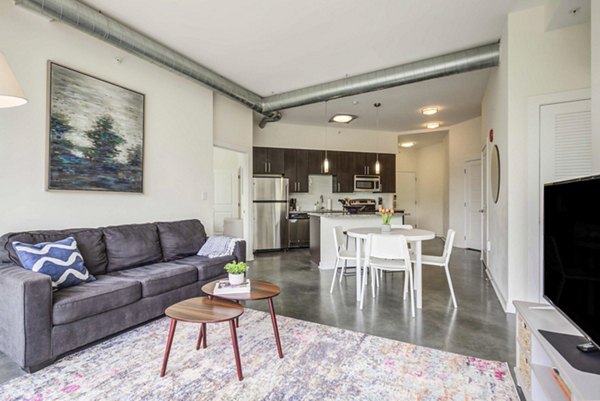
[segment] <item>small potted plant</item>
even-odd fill
[[[394,210],[390,209],[386,209],[380,208],[379,211],[380,216],[381,214],[382,220],[382,225],[383,223],[381,230],[383,232],[389,232],[391,231],[391,227],[390,222],[392,217],[394,213]]]
[[[248,268],[246,262],[231,262],[226,264],[224,268],[228,273],[228,279],[231,285],[240,285],[244,283],[245,279],[245,274]]]

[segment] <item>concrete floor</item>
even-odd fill
[[[450,268],[458,303],[458,309],[453,309],[443,269],[427,266],[423,267],[423,310],[417,310],[416,318],[411,317],[409,303],[402,300],[402,273],[390,274],[383,279],[378,295],[374,300],[368,291],[363,310],[358,309],[355,299],[355,277],[345,276],[341,284],[336,284],[332,295],[329,291],[333,271],[321,271],[311,264],[308,250],[296,250],[287,252],[261,254],[257,256],[250,271],[250,278],[269,280],[281,286],[283,292],[275,300],[275,307],[278,314],[287,316],[457,353],[508,362],[513,368],[515,356],[514,339],[515,326],[514,315],[507,315],[503,312],[490,283],[479,260],[479,253],[455,248],[452,255]],[[0,353],[0,383],[24,374],[16,364]],[[427,254],[442,254],[443,243],[437,239],[423,243],[423,251]],[[250,308],[268,311],[267,302],[256,301],[246,304]]]
[[[417,310],[415,319],[411,317],[409,300],[405,303],[402,298],[403,273],[390,274],[384,277],[377,297],[373,300],[369,287],[365,299],[364,309],[360,311],[355,300],[355,276],[344,277],[342,283],[335,286],[333,294],[329,293],[333,270],[321,271],[309,262],[308,250],[296,250],[283,253],[269,253],[256,255],[249,277],[269,280],[281,286],[283,292],[274,300],[277,314],[425,346],[451,352],[508,362],[512,369],[515,363],[515,316],[504,313],[479,259],[479,252],[454,248],[450,268],[459,309],[453,308],[443,268],[423,266],[423,309]],[[423,250],[425,254],[441,254],[443,249],[442,240],[424,241]],[[246,306],[267,312],[266,303],[254,302]]]

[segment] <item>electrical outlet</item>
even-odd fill
[[[487,241],[487,252],[490,252],[491,250],[491,241]]]
[[[208,192],[202,192],[202,200],[206,201],[207,199],[208,201]]]

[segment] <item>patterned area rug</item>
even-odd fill
[[[166,376],[161,379],[159,373],[170,321],[163,318],[62,359],[53,365],[35,373],[12,380],[0,387],[0,401],[27,400],[41,401],[74,399],[93,400],[431,400],[519,400],[506,363],[469,357],[285,317],[278,317],[285,359],[278,358],[269,314],[247,309],[242,318],[238,334],[244,379],[241,383],[237,379],[228,323],[208,325],[208,349],[195,350],[199,326],[180,322],[177,328]]]

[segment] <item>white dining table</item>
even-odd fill
[[[422,308],[422,241],[427,240],[435,239],[435,233],[429,230],[417,229],[392,229],[391,231],[383,234],[390,235],[402,235],[406,237],[407,241],[414,245],[413,249],[415,254],[414,280],[414,284],[416,299],[416,308]],[[356,239],[356,287],[357,301],[360,301],[362,288],[361,285],[362,277],[361,273],[362,269],[361,263],[362,253],[362,249],[369,234],[382,234],[381,227],[362,227],[360,228],[353,228],[346,231],[347,236]]]

